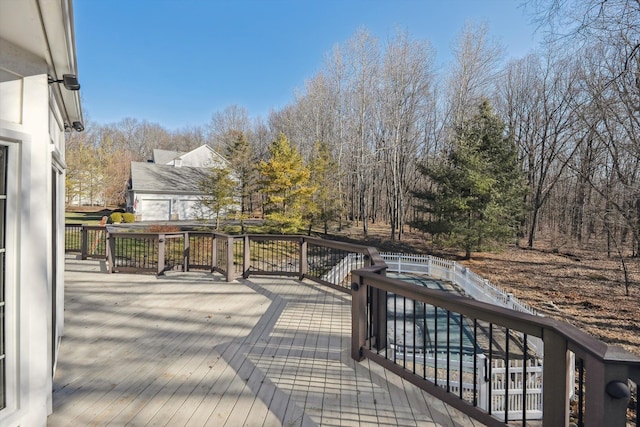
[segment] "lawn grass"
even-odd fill
[[[100,222],[103,216],[109,216],[103,211],[98,211],[96,212],[65,212],[65,223],[72,224],[100,225]]]

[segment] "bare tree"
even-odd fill
[[[70,138],[69,143],[66,148],[66,161],[67,165],[66,178],[66,203],[69,205],[95,205],[93,204],[103,198],[100,190],[103,173],[102,166],[99,161],[93,141],[94,134],[89,128],[86,132],[75,134],[73,138]]]
[[[424,115],[428,112],[429,103],[433,96],[432,90],[434,77],[434,62],[435,54],[428,42],[411,41],[406,33],[398,32],[394,38],[388,42],[383,61],[379,101],[380,121],[377,128],[378,145],[377,149],[381,151],[385,174],[386,200],[391,228],[390,236],[393,241],[397,236],[401,240],[402,235],[408,196],[415,187],[417,176],[416,162],[418,157],[420,145],[423,139],[420,126]]]
[[[326,79],[325,79],[328,89],[327,107],[333,120],[332,135],[326,141],[333,145],[334,156],[336,160],[339,176],[337,188],[339,203],[339,228],[342,228],[342,220],[346,213],[347,197],[346,190],[348,186],[346,178],[352,175],[344,166],[349,162],[346,158],[347,148],[345,140],[347,125],[347,108],[345,92],[346,92],[346,67],[340,46],[335,46],[331,52],[325,59]]]
[[[190,151],[206,143],[207,142],[206,133],[203,127],[199,126],[190,126],[188,127],[184,127],[178,130],[171,132],[170,138],[168,141],[168,146],[157,146],[154,148],[161,148],[184,152]]]
[[[245,107],[234,105],[230,105],[222,111],[214,113],[207,127],[208,133],[207,140],[212,148],[221,153],[226,152],[233,143],[235,138],[235,132],[241,132],[246,135],[251,129],[251,121],[248,112]]]
[[[130,169],[132,158],[130,152],[123,149],[113,150],[107,146],[102,146],[100,149],[102,159],[101,161],[104,165],[104,174],[105,178],[102,185],[104,190],[105,204],[111,206],[120,206],[125,205],[127,189],[127,183],[130,177]]]
[[[447,86],[448,112],[448,121],[452,130],[466,118],[475,113],[474,108],[483,99],[489,98],[500,70],[499,66],[504,54],[504,49],[502,45],[490,36],[488,25],[468,22],[458,36],[453,49],[454,59],[449,75]]]
[[[541,211],[550,197],[555,186],[562,178],[579,145],[579,131],[575,126],[575,117],[572,113],[576,95],[576,78],[569,60],[556,56],[554,50],[549,50],[545,58],[528,57],[509,66],[501,90],[503,102],[507,103],[508,131],[520,148],[523,167],[527,175],[529,191],[527,201],[529,211],[528,222],[528,246],[533,247]]]
[[[351,124],[346,137],[349,142],[350,149],[352,197],[352,211],[355,218],[361,220],[363,235],[368,235],[369,217],[371,213],[371,203],[372,171],[375,167],[375,159],[373,143],[372,127],[376,95],[374,91],[379,71],[379,59],[378,42],[366,29],[360,29],[346,44],[344,51],[348,85],[349,89],[348,110],[351,114]],[[353,208],[357,206],[357,213]]]
[[[597,45],[583,55],[584,70],[582,74],[582,82],[588,102],[587,106],[577,114],[586,126],[592,126],[595,144],[601,147],[602,153],[596,157],[594,168],[598,174],[581,174],[581,179],[585,180],[605,201],[606,212],[604,228],[607,234],[607,251],[611,253],[611,242],[615,241],[618,249],[627,241],[632,242],[631,248],[634,255],[639,252],[640,236],[640,149],[640,86],[632,74],[624,71],[630,65],[625,41],[615,44]],[[640,51],[631,60],[640,72]]]
[[[130,117],[124,119],[119,122],[101,126],[100,132],[99,143],[109,140],[115,149],[119,149],[128,150],[135,161],[144,161],[152,157],[153,148],[160,147],[167,147],[170,140],[170,133],[159,124],[142,121]]]
[[[594,43],[609,43],[615,39],[623,40],[629,48],[626,58],[631,59],[640,48],[640,1],[635,0],[530,0],[529,7],[533,14],[534,19],[553,41],[566,41],[566,48],[577,47],[576,51],[581,50],[585,47]]]

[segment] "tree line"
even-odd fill
[[[389,239],[401,239],[408,226],[423,230],[429,238],[453,243],[469,252],[502,241],[522,242],[531,248],[542,238],[594,247],[616,256],[638,255],[640,248],[640,4],[634,0],[588,1],[540,0],[527,3],[528,10],[546,36],[539,48],[523,57],[506,59],[503,48],[484,24],[468,24],[459,32],[452,50],[452,63],[444,70],[437,69],[436,53],[427,40],[416,40],[402,30],[382,41],[363,28],[327,53],[322,69],[308,79],[286,107],[271,112],[266,119],[251,118],[245,108],[235,105],[215,113],[208,124],[170,132],[159,125],[128,119],[109,125],[91,124],[85,133],[71,135],[67,144],[68,201],[98,197],[108,205],[122,202],[131,160],[148,160],[154,147],[187,152],[205,142],[229,159],[241,180],[241,209],[244,213],[275,211],[273,207],[286,202],[269,192],[269,166],[283,137],[290,146],[289,158],[299,156],[298,170],[307,170],[311,189],[305,196],[313,205],[295,207],[305,221],[324,225],[356,223],[365,236],[371,223],[390,224]]]

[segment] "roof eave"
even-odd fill
[[[72,74],[78,77],[73,9],[72,0],[36,0],[40,11],[42,23],[46,36],[47,49],[49,53],[47,60],[53,79],[60,80],[64,74]],[[79,91],[68,90],[62,85],[54,85],[54,89],[62,101],[62,113],[67,124],[71,125],[75,122],[84,123]]]

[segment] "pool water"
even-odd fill
[[[465,354],[474,354],[482,352],[475,343],[473,326],[459,314],[451,313],[444,309],[407,299],[390,293],[387,297],[387,336],[391,345],[406,352],[427,353],[451,352]],[[416,275],[391,273],[387,273],[388,277],[409,282],[432,289],[448,291],[453,291],[443,282],[427,277]]]

